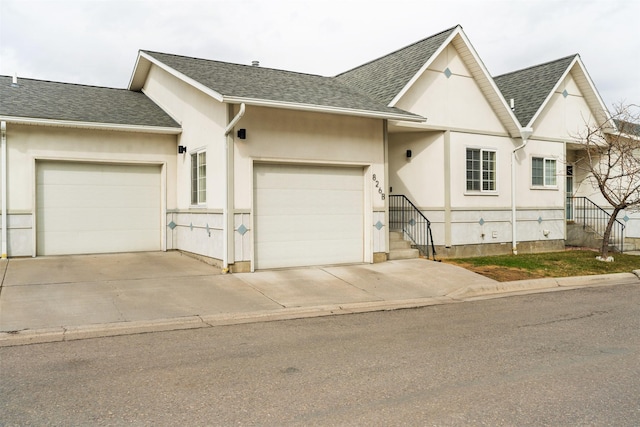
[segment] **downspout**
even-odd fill
[[[512,192],[511,196],[512,220],[512,253],[517,256],[517,237],[516,202],[516,152],[522,149],[527,145],[529,137],[533,134],[533,128],[520,128],[520,135],[523,143],[512,151],[511,160],[511,182]]]
[[[6,122],[5,120],[0,123],[1,143],[0,151],[1,153],[0,177],[1,183],[1,225],[2,230],[1,239],[1,259],[7,259],[7,236],[8,232],[7,227],[7,154]]]
[[[230,242],[232,241],[234,228],[234,216],[229,214],[234,210],[234,194],[231,188],[234,179],[233,162],[233,145],[231,148],[229,143],[233,141],[233,136],[229,137],[229,135],[240,120],[244,116],[246,108],[245,104],[241,102],[239,111],[230,122],[225,129],[225,167],[226,171],[225,196],[225,208],[223,211],[223,222],[224,226],[223,237],[223,264],[222,273],[229,273],[230,250],[229,252]]]

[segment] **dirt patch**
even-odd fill
[[[468,264],[455,264],[459,266],[476,273],[500,282],[504,282],[520,280],[541,278],[546,277],[542,274],[538,274],[522,269],[497,266],[475,266]]]

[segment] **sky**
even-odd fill
[[[578,53],[604,102],[610,109],[615,103],[640,104],[640,0],[259,0],[0,0],[0,74],[19,77],[121,88],[127,87],[140,49],[246,64],[258,59],[260,66],[328,76],[333,76],[454,26],[460,24],[489,72],[495,76]]]

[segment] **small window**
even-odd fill
[[[496,181],[497,177],[496,170],[497,165],[496,158],[496,151],[491,150],[466,148],[466,187],[467,191],[491,192],[496,191]]]
[[[556,160],[554,159],[536,157],[532,157],[532,186],[541,187],[557,187]]]
[[[206,151],[201,151],[196,153],[191,153],[191,204],[202,204],[206,203]]]

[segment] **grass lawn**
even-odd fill
[[[587,250],[568,250],[560,252],[533,254],[505,255],[471,258],[445,259],[441,261],[457,265],[498,281],[507,281],[551,277],[562,277],[629,272],[640,269],[640,255],[611,254],[616,261],[608,263],[595,260],[598,252]]]

